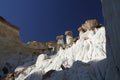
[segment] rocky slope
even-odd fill
[[[45,54],[43,54],[39,55],[36,62],[31,64],[32,60],[28,62],[29,61],[24,62],[24,65],[18,66],[15,71],[16,72],[20,72],[20,74],[14,78],[16,79],[14,80],[92,80],[103,80],[103,79],[105,75],[106,63],[106,51],[105,47],[106,43],[105,33],[105,29],[103,26],[94,30],[88,30],[80,35],[81,36],[87,37],[87,39],[82,38],[80,39],[70,47],[65,49],[62,49],[62,48],[58,51],[56,55],[48,56]]]
[[[83,32],[80,33],[80,39],[78,39],[76,43],[74,43],[71,47],[64,49],[61,48],[56,54],[57,55],[49,56],[45,54],[42,54],[37,57],[29,56],[25,57],[26,56],[19,57],[19,62],[20,60],[21,65],[19,64],[15,70],[15,71],[16,72],[7,74],[6,80],[16,80],[62,80],[120,80],[120,63],[119,52],[120,48],[119,43],[120,43],[119,34],[119,25],[120,25],[119,21],[120,4],[119,6],[120,0],[101,0],[102,4],[104,19],[105,19],[106,33],[104,27],[102,27],[93,31],[93,29],[87,30],[84,24],[79,30]],[[107,37],[106,39],[105,37],[105,32]],[[7,62],[7,67],[8,65],[10,69],[10,64],[9,66]],[[107,53],[107,59],[106,56],[106,51]],[[0,70],[0,76],[1,74],[2,73]],[[85,25],[90,25],[89,23]],[[18,60],[17,58],[13,60]],[[106,40],[107,38],[107,42],[106,44]],[[105,50],[105,46],[107,46],[106,48]],[[2,79],[1,76],[0,77],[0,79]],[[1,68],[1,64],[0,66]]]
[[[45,55],[47,54],[42,54],[37,57],[37,61],[36,62],[36,57],[30,56],[26,58],[25,56],[20,56],[15,59],[13,59],[13,64],[16,59],[20,61],[21,65],[19,64],[20,65],[16,68],[14,73],[11,73],[7,75],[6,80],[16,80],[62,80],[120,80],[120,63],[119,52],[120,48],[119,43],[120,43],[119,34],[119,25],[120,25],[119,21],[120,4],[119,6],[120,0],[101,0],[102,4],[104,19],[105,19],[106,33],[104,27],[102,27],[98,29],[93,32],[93,30],[87,30],[86,32],[86,27],[83,26],[81,30],[84,28],[83,32],[81,33],[80,34],[80,39],[70,47],[65,49],[60,49],[57,53],[56,55],[50,56]],[[2,79],[1,77],[2,73],[0,69],[0,79]],[[7,67],[8,65],[10,69],[10,65],[7,62]],[[105,32],[107,37],[106,39],[105,36]],[[105,44],[107,47],[105,50]],[[106,56],[106,51],[107,53],[107,59]],[[3,61],[5,60],[1,60],[1,62]],[[106,41],[106,40],[107,38],[107,44]],[[84,36],[84,39],[81,39],[83,38]],[[1,69],[1,64],[0,67]]]

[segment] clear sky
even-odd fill
[[[6,20],[19,27],[20,29],[20,36],[22,41],[24,42],[36,40],[36,41],[45,42],[50,41],[54,41],[56,40],[56,36],[58,35],[65,34],[63,33],[67,30],[69,30],[73,31],[74,35],[74,37],[78,36],[78,33],[77,28],[83,24],[85,20],[90,19],[96,19],[101,23],[103,23],[102,11],[101,6],[100,0],[1,0],[0,3],[0,16],[3,16]]]

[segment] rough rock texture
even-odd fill
[[[19,32],[19,28],[18,28],[15,26],[7,22],[4,18],[0,17],[0,46],[1,44],[0,48],[0,70],[2,65],[1,64],[3,64],[5,61],[6,60],[9,58],[12,58],[14,56],[18,55],[18,54],[21,49],[21,48],[23,45],[20,40]]]
[[[95,19],[91,19],[93,20],[89,20],[85,21],[85,23],[83,27],[84,28],[88,30],[92,30],[93,29],[97,26],[98,26],[98,21]]]
[[[54,50],[51,50],[55,47],[56,43],[51,41],[52,42],[43,43],[32,41],[34,42],[29,42],[29,44],[24,43],[20,40],[19,29],[19,28],[11,24],[2,17],[0,15],[0,46],[1,44],[0,49],[0,80],[1,80],[1,76],[3,79],[4,77],[9,78],[10,76],[6,74],[11,73],[12,73],[16,67],[21,65],[28,66],[33,65],[33,63],[35,63],[37,55],[38,55],[42,53],[47,53],[45,54],[49,53],[53,54],[54,52]],[[30,62],[27,64],[23,62],[25,62]],[[21,72],[20,70],[19,72]]]
[[[120,28],[120,0],[102,0],[102,4],[103,12],[104,20],[106,28],[107,45],[107,50],[108,62],[108,66],[107,70],[108,69],[106,73],[107,73],[106,76],[106,80],[120,80],[120,30],[119,32]]]
[[[48,49],[49,48],[55,48],[57,43],[53,41],[49,41],[51,42],[47,42]]]
[[[26,58],[26,56],[28,57],[32,56],[30,54],[33,50],[27,47],[26,44],[25,44],[21,42],[19,32],[19,28],[11,24],[2,17],[0,15],[0,76],[3,76],[4,75],[4,71],[5,73],[7,71],[9,72],[13,71],[16,66],[22,64],[23,64],[24,60],[26,60],[25,56]],[[6,68],[6,70],[5,72],[5,70],[5,69],[3,71],[3,67],[4,68]]]
[[[57,44],[56,46],[57,50],[57,52],[60,48],[64,48],[65,45],[64,40],[64,36],[62,35],[58,35],[60,36],[56,36]]]
[[[66,39],[66,43],[69,47],[70,46],[73,44],[73,32],[71,31],[65,31]]]
[[[95,30],[93,29],[97,28],[98,24],[99,25],[97,20],[96,19],[92,19],[90,20],[86,20],[84,24],[82,24],[82,26],[78,28],[78,31],[85,32],[88,30]]]
[[[19,29],[16,27],[7,22],[4,18],[0,17],[0,45],[3,45],[1,46],[0,47],[0,57],[2,57],[2,56],[5,52],[9,52],[10,51],[14,53],[16,52],[19,47],[20,45],[21,47],[21,43],[19,33]]]
[[[15,71],[18,71],[25,68],[25,69],[19,76],[14,79],[17,80],[45,80],[43,79],[48,80],[92,80],[90,79],[97,80],[104,80],[106,67],[106,54],[105,43],[106,45],[105,31],[104,27],[100,27],[97,32],[90,38],[86,40],[82,39],[78,39],[76,43],[74,43],[71,47],[64,49],[60,49],[60,51],[58,51],[56,55],[50,56],[48,56],[44,54],[39,55],[35,64],[27,67],[24,66],[26,65],[19,67],[17,67]],[[91,34],[88,32],[86,32],[82,35],[87,34]],[[27,64],[30,62],[24,62]],[[39,78],[36,78],[37,77]]]
[[[92,19],[90,20],[86,20],[84,24],[81,24],[83,25],[78,28],[79,34],[80,39],[85,39],[86,40],[90,38],[96,33],[97,29],[101,27],[101,26],[96,19]],[[89,34],[88,35],[88,33],[89,33]]]
[[[36,42],[38,41],[31,41],[33,42],[28,42],[27,45],[28,47],[36,49],[42,49],[40,50],[44,49],[47,49],[48,47],[46,43]]]
[[[6,45],[5,47],[5,49],[2,49],[4,46],[1,47],[1,51],[8,51],[6,56],[8,57],[9,56],[9,58],[0,59],[0,64],[3,64],[1,65],[0,66],[0,76],[2,76],[2,78],[10,79],[23,80],[43,80],[41,79],[50,80],[88,80],[92,79],[97,80],[103,80],[105,77],[106,70],[107,62],[106,57],[106,53],[105,44],[106,46],[105,30],[103,26],[99,28],[96,30],[90,29],[92,30],[87,30],[80,35],[78,36],[81,38],[77,38],[70,47],[68,47],[64,49],[60,48],[58,52],[55,55],[49,56],[47,54],[55,53],[55,50],[52,51],[51,48],[54,49],[56,46],[56,42],[41,43],[36,41],[30,42],[27,44],[22,43],[19,38],[19,32],[16,28],[7,24],[7,27],[5,23],[0,23],[4,26],[1,26],[1,30],[0,32],[3,32],[4,34],[3,35],[7,34],[7,36],[1,36],[0,38],[1,42],[3,41],[1,44]],[[91,24],[93,24],[96,26],[96,20],[94,24],[94,21],[86,21],[85,24],[87,24],[86,27],[91,26]],[[14,58],[7,54],[9,53],[9,55],[11,51],[12,55],[14,50],[15,51]],[[37,57],[35,54],[40,52],[41,50],[43,54],[39,55],[38,58]],[[33,53],[33,55],[24,55],[27,53]],[[71,32],[67,32],[67,33],[70,37],[72,33]],[[5,29],[6,29],[6,32],[2,31]],[[10,49],[9,48],[13,48],[13,51]],[[15,70],[13,73],[12,71],[15,69]],[[8,35],[7,31],[8,32],[10,33]],[[8,43],[8,45],[4,44],[7,43]],[[7,49],[6,47],[7,45],[8,47]],[[11,28],[9,29],[8,29],[5,28]],[[15,39],[15,40],[13,39],[14,37]],[[36,59],[36,57],[37,58],[37,62]],[[15,36],[17,35],[18,37]],[[1,39],[4,39],[4,41],[3,40]]]

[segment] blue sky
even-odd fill
[[[65,34],[63,33],[67,30],[72,30],[74,34],[74,37],[78,36],[78,33],[77,28],[84,23],[85,20],[90,19],[96,19],[101,23],[103,23],[102,11],[101,6],[100,0],[1,0],[0,5],[0,16],[2,16],[7,20],[20,28],[20,36],[22,41],[24,42],[36,40],[36,41],[45,42],[50,41],[54,41],[56,40],[56,36],[58,35]]]

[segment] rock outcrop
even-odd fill
[[[0,76],[1,76],[5,75],[4,76],[8,73],[14,70],[17,65],[21,65],[25,59],[25,56],[31,56],[31,52],[34,50],[26,46],[27,45],[23,43],[20,39],[19,28],[14,25],[13,25],[4,19],[4,18],[0,16],[0,46],[1,44],[0,49]],[[11,66],[6,65],[8,64]]]
[[[120,30],[119,32],[120,28],[120,0],[103,0],[101,1],[102,3],[103,13],[105,25],[106,27],[106,35],[107,41],[106,46],[108,61],[108,66],[106,74],[106,76],[105,80],[120,80],[120,39],[119,34],[120,36]]]
[[[53,80],[92,80],[90,79],[97,80],[103,80],[105,79],[101,79],[105,76],[106,64],[106,47],[105,49],[106,43],[105,33],[105,29],[102,25],[102,27],[98,28],[98,30],[91,36],[89,31],[87,31],[80,35],[81,36],[85,34],[87,34],[87,36],[91,38],[86,39],[81,39],[79,38],[71,47],[63,49],[60,49],[56,54],[51,56],[47,56],[46,54],[42,54],[38,56],[36,63],[32,64],[34,65],[28,66],[26,69],[25,65],[21,66],[21,67],[17,67],[16,70],[17,71],[21,70],[22,67],[23,70],[25,66],[25,69],[19,76],[14,79],[17,80]],[[30,62],[25,62],[26,64]]]
[[[13,54],[16,58],[9,62],[15,63],[14,62],[16,61],[22,65],[16,65],[18,66],[13,73],[9,73],[9,71],[14,68],[10,68],[12,67],[10,66],[15,64],[4,63],[4,65],[0,66],[0,79],[2,79],[1,71],[2,69],[2,73],[6,74],[8,75],[3,77],[8,80],[10,79],[21,80],[44,80],[42,79],[49,80],[120,80],[120,56],[119,51],[120,53],[120,47],[119,42],[120,44],[120,39],[119,34],[120,34],[119,30],[120,22],[119,24],[120,18],[119,19],[120,13],[120,0],[103,0],[101,1],[102,3],[103,13],[106,29],[106,33],[104,27],[100,25],[96,19],[88,20],[79,28],[78,29],[79,33],[79,37],[74,39],[72,35],[72,32],[67,32],[64,34],[68,36],[72,39],[67,39],[67,44],[72,45],[66,49],[62,49],[58,50],[57,54],[56,54],[52,56],[48,56],[47,53],[51,53],[48,50],[54,49],[58,43],[54,42],[50,42],[43,44],[43,43],[32,41],[34,42],[30,42],[27,44],[23,44],[20,40],[19,32],[19,28],[7,22],[4,18],[0,17],[0,41],[2,46],[0,46],[0,64],[1,64],[5,61],[1,59],[3,58],[1,57],[11,57]],[[36,57],[31,56],[26,58],[26,57],[21,54],[28,52],[26,53],[32,52],[32,53],[36,52],[45,53],[47,54],[40,54],[37,59],[37,61],[36,62]],[[16,53],[18,53],[18,57],[15,56]],[[106,51],[107,53],[107,58],[106,55]],[[106,40],[107,38],[107,42],[106,44]],[[63,41],[63,36],[62,39]],[[8,53],[10,54],[5,54]]]
[[[1,70],[2,65],[4,65],[7,61],[8,60],[9,62],[9,59],[14,57],[15,58],[16,56],[16,59],[19,52],[23,46],[22,41],[21,43],[19,32],[19,28],[13,25],[8,22],[2,17],[0,17],[0,46],[1,44],[0,49],[0,66],[1,64],[0,68]]]
[[[11,51],[12,52],[6,55],[10,55],[12,53],[16,53],[18,49],[21,45],[21,43],[19,33],[19,28],[11,24],[4,19],[5,18],[0,17],[0,45],[3,45],[1,46],[0,47],[0,59],[4,53],[7,52]]]
[[[84,24],[82,24],[82,26],[79,27],[78,30],[79,31],[79,37],[80,37],[80,39],[83,39],[86,40],[90,38],[95,34],[98,28],[100,28],[101,26],[100,24],[98,24],[98,21],[96,19],[87,20],[87,21],[86,20]],[[87,32],[89,32],[87,33]],[[83,34],[85,34],[83,35]],[[89,34],[88,34],[89,33]]]
[[[58,35],[60,36],[56,36],[57,44],[57,51],[61,48],[65,48],[64,40],[64,36],[62,35]]]
[[[73,42],[73,32],[71,31],[65,31],[66,38],[66,42],[67,46],[72,46]]]

